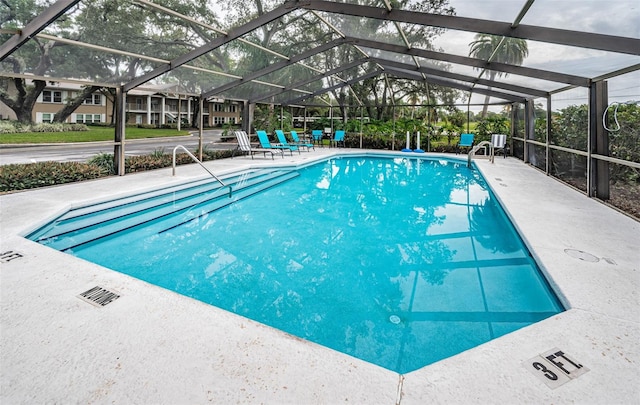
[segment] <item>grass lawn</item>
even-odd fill
[[[50,133],[42,132],[38,132],[7,134],[0,134],[0,144],[15,144],[38,143],[62,143],[81,142],[104,141],[113,141],[115,133],[115,129],[111,127],[105,127],[91,126],[89,131],[69,132],[54,132]],[[184,130],[178,131],[175,129],[150,129],[134,127],[126,127],[126,139],[156,138],[159,137],[182,136],[188,135],[190,133]]]

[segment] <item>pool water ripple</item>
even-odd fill
[[[563,310],[525,247],[479,173],[456,161],[398,158],[346,157],[327,160],[300,170],[299,176],[213,212],[192,213],[196,219],[166,230],[165,218],[71,249],[72,254],[266,324],[289,333],[398,372],[407,373],[553,315]]]

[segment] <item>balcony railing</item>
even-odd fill
[[[126,103],[126,111],[130,112],[132,111],[143,112],[147,112],[149,106],[145,103],[141,104],[135,103]],[[159,105],[151,104],[151,111],[154,112],[160,112],[161,110],[161,106]]]

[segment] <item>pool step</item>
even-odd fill
[[[62,235],[68,232],[85,228],[97,224],[127,216],[137,214],[145,210],[152,209],[168,204],[178,204],[193,197],[205,197],[222,189],[221,184],[212,179],[208,179],[187,183],[94,204],[69,210],[54,221],[27,236],[31,240],[39,241],[45,238]],[[265,171],[246,172],[224,180],[236,190],[249,186],[261,179],[267,180],[274,176],[278,176],[287,172],[280,170],[269,170]],[[220,192],[228,192],[228,187]]]
[[[49,228],[35,232],[28,238],[48,246],[63,251],[137,226],[168,218],[173,214],[178,215],[167,224],[163,225],[163,229],[172,228],[188,222],[206,213],[219,209],[244,198],[298,176],[297,172],[291,171],[272,170],[235,177],[225,181],[234,189],[230,198],[228,187],[205,185],[197,185],[181,190],[174,190],[148,199],[144,194],[139,195],[140,204],[130,200],[122,204],[106,204],[102,210],[95,207],[92,213],[86,212],[79,216],[61,217],[56,228]]]

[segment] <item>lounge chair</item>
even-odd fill
[[[291,151],[295,150],[299,152],[300,155],[300,149],[297,145],[293,145],[289,144],[283,131],[281,130],[275,130],[276,136],[280,145],[283,146],[289,147]]]
[[[252,160],[255,153],[263,153],[266,158],[266,153],[270,153],[273,160],[275,155],[281,155],[284,159],[284,154],[283,150],[277,149],[255,148],[252,147],[247,133],[244,131],[238,130],[240,131],[234,131],[236,137],[238,141],[238,149],[251,155]]]
[[[315,143],[319,143],[317,144],[322,145],[322,139],[323,135],[322,130],[312,130],[312,141]]]
[[[291,137],[293,140],[294,145],[302,147],[306,147],[308,152],[312,147],[315,151],[314,143],[310,143],[302,142],[299,138],[296,131],[292,130],[291,132],[290,130]]]
[[[466,133],[468,134],[461,134],[460,136],[460,140],[457,147],[456,154],[459,154],[460,152],[461,147],[471,148],[473,146],[474,138],[474,134],[470,133]]]
[[[503,134],[492,134],[491,138],[492,150],[491,160],[492,162],[496,154],[501,150],[505,159],[506,157],[506,153],[505,149],[506,145],[507,135]]]
[[[335,134],[333,138],[330,142],[330,147],[332,144],[338,147],[338,143],[342,143],[343,147],[345,146],[344,141],[345,131],[343,130],[336,130]]]
[[[290,151],[290,152],[292,156],[292,151],[291,147],[286,146],[282,145],[272,145],[269,140],[267,133],[263,130],[257,130],[256,133],[259,139],[262,148],[267,149],[276,149],[284,151],[286,150]]]

